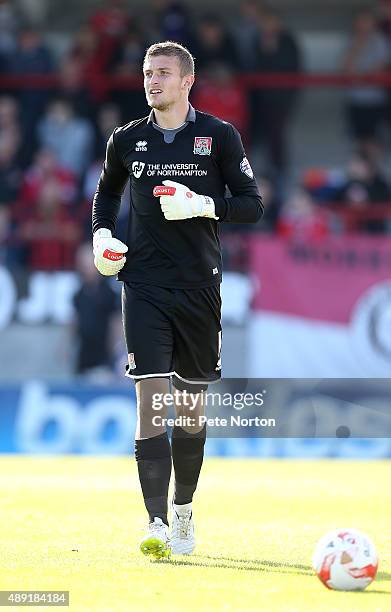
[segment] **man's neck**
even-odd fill
[[[166,111],[162,111],[155,109],[154,110],[155,121],[160,127],[168,129],[175,129],[181,127],[185,123],[186,119],[189,109],[189,104],[188,99],[179,105],[172,107]]]

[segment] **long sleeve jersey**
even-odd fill
[[[213,116],[197,111],[190,106],[187,122],[182,129],[176,130],[174,138],[167,139],[153,121],[153,112],[147,117],[133,121],[124,126],[115,129],[108,142],[105,160],[93,202],[93,232],[104,227],[114,231],[123,192],[130,179],[131,202],[127,241],[128,250],[126,263],[118,276],[119,280],[148,284],[172,288],[197,289],[221,283],[222,267],[218,227],[220,222],[256,223],[263,214],[262,200],[238,132],[232,125]],[[153,196],[153,189],[167,179],[185,184],[191,191],[214,198],[217,220],[201,217],[172,221],[166,220],[161,209],[159,199]],[[227,186],[231,195],[227,198],[226,191]]]

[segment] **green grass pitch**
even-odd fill
[[[129,458],[90,458],[70,457],[36,458],[21,456],[2,456],[0,460],[0,590],[70,590],[70,609],[79,611],[178,610],[253,610],[291,612],[316,611],[391,611],[391,511],[390,462],[206,459],[194,507],[198,543],[196,553],[190,557],[175,557],[169,562],[152,562],[142,556],[137,547],[146,523],[134,461]],[[378,578],[365,592],[345,593],[328,591],[311,571],[311,555],[315,543],[326,531],[341,526],[355,527],[368,533],[375,542],[380,560]]]

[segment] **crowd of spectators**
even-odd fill
[[[34,270],[73,269],[78,244],[90,239],[90,206],[103,158],[107,139],[114,127],[148,112],[142,89],[123,89],[120,78],[115,86],[108,86],[111,77],[139,77],[145,48],[155,41],[169,39],[186,44],[196,58],[197,81],[191,99],[196,108],[217,115],[235,124],[240,131],[250,154],[260,149],[265,153],[262,167],[254,167],[267,208],[265,218],[257,229],[275,232],[282,236],[302,236],[317,239],[341,227],[332,220],[338,207],[352,210],[391,200],[390,186],[381,172],[385,141],[378,135],[391,116],[391,89],[378,85],[349,87],[346,92],[347,127],[352,136],[352,157],[345,170],[310,168],[289,193],[280,190],[292,164],[288,154],[287,131],[300,93],[298,88],[245,88],[238,77],[249,74],[300,73],[304,68],[300,37],[291,31],[275,11],[255,0],[242,0],[233,19],[227,21],[218,13],[205,13],[195,20],[190,5],[168,0],[156,1],[149,14],[148,27],[119,0],[109,0],[71,35],[65,50],[58,54],[45,42],[45,34],[21,21],[11,0],[0,0],[0,96],[0,261]],[[391,64],[391,0],[379,0],[377,12],[362,11],[354,22],[346,54],[337,70],[349,75],[374,75],[388,70]],[[387,218],[375,221],[364,221],[358,228],[363,231],[382,232],[390,230]],[[126,214],[122,212],[118,232],[122,233]],[[8,77],[20,77],[19,86]],[[35,82],[28,78],[40,75]]]

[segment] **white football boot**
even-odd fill
[[[159,517],[155,517],[153,522],[149,523],[148,532],[140,542],[140,549],[143,554],[158,559],[169,558],[171,553],[170,541],[168,533],[168,528]]]
[[[177,505],[173,503],[172,505],[171,546],[171,550],[172,554],[176,554],[189,555],[194,551],[195,547],[194,525],[192,515],[192,504]]]

